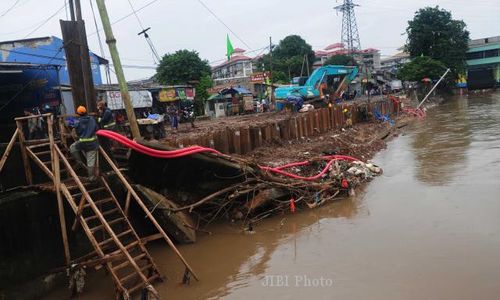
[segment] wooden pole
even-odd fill
[[[26,150],[25,138],[23,133],[21,120],[16,120],[16,122],[19,138],[19,144],[21,152],[24,167],[25,171],[26,179],[28,185],[32,185],[33,183],[32,174],[28,157]]]
[[[67,233],[66,223],[64,209],[61,192],[60,187],[61,189],[60,170],[59,157],[55,149],[55,145],[53,131],[53,115],[47,117],[48,130],[48,134],[50,142],[51,159],[52,165],[53,181],[57,199],[59,216],[61,229],[61,233],[63,242],[65,257],[66,266],[70,266],[71,258]]]
[[[129,122],[132,135],[133,138],[136,139],[140,138],[140,133],[138,125],[136,119],[133,107],[131,103],[130,97],[121,62],[116,44],[116,40],[113,34],[112,28],[110,22],[108,13],[105,5],[104,0],[96,0],[106,37],[106,39],[113,62],[116,74],[119,84],[122,98],[125,108]]]
[[[136,201],[146,214],[147,216],[157,229],[171,248],[180,259],[196,280],[200,280],[199,279],[196,274],[168,236],[163,229],[159,224],[146,206],[135,191],[119,169],[115,165],[112,160],[103,149],[102,147],[98,147],[101,154],[105,159],[130,193]]]
[[[19,130],[17,127],[16,129],[0,161],[0,173],[2,171],[6,161],[12,149],[19,134]]]

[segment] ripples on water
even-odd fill
[[[426,119],[415,126],[415,138],[412,145],[414,149],[416,164],[417,177],[421,181],[431,185],[440,185],[454,183],[457,176],[472,169],[484,167],[490,168],[498,164],[498,156],[489,151],[500,148],[500,93],[487,95],[472,95],[468,97],[457,97],[431,110]]]

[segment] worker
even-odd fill
[[[86,159],[86,165],[89,181],[96,181],[95,167],[97,158],[97,151],[99,147],[96,134],[98,127],[96,121],[92,116],[88,116],[86,108],[83,106],[78,106],[77,111],[78,119],[75,125],[75,129],[78,140],[71,144],[70,148],[70,152],[77,162],[84,164],[80,153],[84,152]]]
[[[116,129],[116,122],[113,114],[111,110],[107,105],[107,104],[103,99],[97,103],[98,113],[99,111],[98,124],[100,129],[115,131]],[[108,138],[99,136],[98,139],[99,144],[108,155],[116,163],[114,159],[111,142]]]
[[[99,126],[101,129],[110,130],[115,130],[116,124],[113,114],[111,110],[107,105],[105,101],[100,101],[97,103],[97,107],[99,112],[99,116],[98,120]]]

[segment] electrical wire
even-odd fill
[[[16,0],[14,4],[11,6],[5,11],[0,15],[0,17],[4,17],[6,15],[15,8],[20,1],[21,0]]]
[[[54,13],[49,17],[33,30],[22,38],[26,39],[27,38],[31,35],[37,31],[43,26],[46,24],[53,18],[61,11],[66,8],[66,4],[65,4],[62,6]]]
[[[103,44],[101,38],[101,36],[98,30],[98,25],[96,16],[92,0],[89,0],[90,5],[93,17],[94,24],[97,31],[97,37],[101,55],[102,58],[106,59],[106,57]],[[111,82],[111,80],[109,70],[109,64],[108,64],[105,70],[106,80],[106,81],[109,85]]]
[[[156,2],[160,1],[158,0],[152,0],[141,7],[134,11],[138,12],[148,7]],[[133,15],[134,13],[132,12],[112,22],[111,25],[113,25],[122,21]],[[101,31],[104,29],[100,28],[95,32],[92,33],[87,35],[87,36],[91,36],[97,33],[97,31]]]
[[[196,0],[207,10],[223,25],[239,40],[250,50],[252,50],[252,47],[248,45],[245,41],[236,34],[223,20],[215,14],[215,12],[210,9],[202,0]]]
[[[132,4],[131,0],[127,0],[131,8],[133,13],[135,16],[142,31],[138,34],[143,34],[151,50],[155,64],[159,64],[161,60],[159,55],[155,47],[153,42],[147,32],[150,29],[145,29],[142,22]]]

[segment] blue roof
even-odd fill
[[[252,92],[245,88],[241,87],[232,87],[230,88],[224,89],[219,93],[224,94],[230,94],[234,93],[243,94],[252,94]]]

